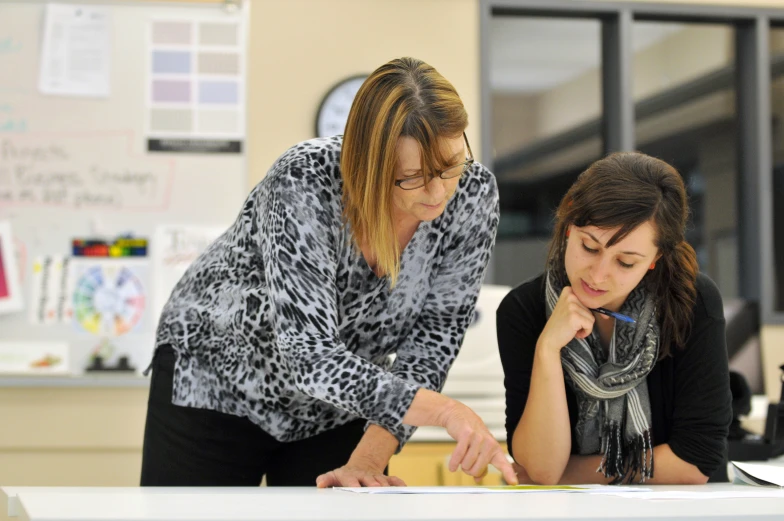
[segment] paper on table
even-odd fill
[[[755,463],[739,462],[731,461],[732,465],[741,472],[736,472],[735,476],[745,482],[753,481],[749,484],[762,485],[768,485],[784,487],[784,466],[761,463]]]
[[[558,492],[598,494],[619,494],[644,491],[648,491],[652,489],[633,486],[571,485],[544,486],[540,485],[517,485],[510,486],[469,487],[465,486],[449,487],[445,486],[433,487],[340,487],[335,489],[351,492],[369,494],[498,494],[521,493],[554,493]]]
[[[739,486],[737,490],[713,491],[704,492],[696,491],[664,491],[652,490],[648,492],[636,491],[614,494],[610,492],[605,493],[605,495],[615,495],[630,499],[662,500],[695,499],[726,499],[749,498],[780,498],[784,499],[784,490]]]

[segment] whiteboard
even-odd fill
[[[25,311],[0,315],[0,340],[7,342],[69,342],[71,372],[78,374],[87,366],[92,350],[110,345],[112,356],[127,355],[132,365],[143,370],[152,350],[159,306],[153,303],[156,286],[171,288],[176,281],[162,280],[148,257],[118,260],[71,258],[71,239],[95,237],[110,238],[126,233],[150,239],[149,254],[155,254],[154,237],[159,226],[203,227],[208,230],[225,229],[236,218],[247,190],[245,140],[239,153],[149,152],[152,71],[151,26],[157,20],[237,22],[243,50],[247,48],[247,4],[231,12],[219,3],[92,2],[111,8],[109,97],[84,98],[41,94],[38,89],[42,34],[46,5],[42,2],[0,2],[0,220],[11,224],[26,306]],[[134,304],[119,327],[76,319],[82,305],[67,293],[68,301],[42,303],[40,259],[49,259],[51,266],[67,264],[72,274],[66,282],[68,292],[81,291],[82,299],[100,296],[91,284],[98,280],[123,281],[123,290]],[[241,133],[245,134],[245,62],[243,58],[239,104],[243,117]]]

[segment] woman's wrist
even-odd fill
[[[376,425],[370,425],[350,457],[347,466],[356,468],[360,468],[377,473],[382,473],[384,469],[388,464],[391,457],[396,451],[399,443],[396,437],[384,428]]]
[[[438,427],[447,428],[449,420],[453,417],[456,410],[464,405],[460,402],[441,394],[445,400],[445,402],[438,412],[438,417],[436,421]]]
[[[449,419],[457,408],[462,404],[442,394],[435,391],[429,390],[423,387],[418,390],[410,407],[403,419],[404,424],[415,426],[430,426],[445,427]]]
[[[385,461],[377,455],[364,452],[359,454],[355,451],[351,456],[345,467],[360,469],[373,473],[382,474],[388,463],[389,460]]]
[[[542,356],[552,358],[554,357],[560,360],[560,351],[565,346],[558,346],[554,345],[545,338],[544,337],[540,337],[536,345],[535,352],[535,356]]]

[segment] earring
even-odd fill
[[[650,265],[649,270],[653,270],[655,268],[655,264],[657,263],[654,262]]]
[[[570,230],[571,229],[567,228],[566,233],[566,237],[569,238],[570,234]]]

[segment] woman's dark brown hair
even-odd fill
[[[686,191],[682,178],[674,168],[665,162],[641,153],[613,153],[594,163],[580,175],[562,200],[556,212],[555,228],[548,255],[548,266],[565,280],[564,254],[566,243],[566,232],[570,223],[579,227],[592,226],[608,229],[621,227],[607,243],[608,247],[614,245],[643,223],[651,220],[656,234],[655,243],[661,255],[653,270],[648,271],[641,283],[654,295],[661,327],[660,348],[661,359],[670,355],[670,344],[683,348],[691,328],[691,320],[696,297],[696,279],[698,267],[694,250],[685,240],[685,230],[689,213]]]

